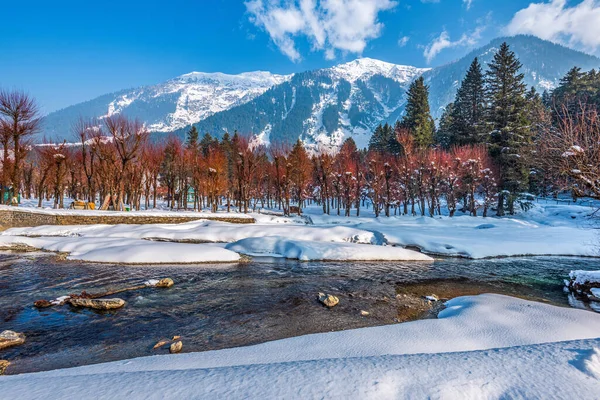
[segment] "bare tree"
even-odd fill
[[[118,198],[116,202],[112,199],[116,210],[124,211],[125,184],[124,180],[130,163],[140,155],[142,147],[150,134],[143,124],[137,120],[130,120],[121,115],[114,115],[105,119],[105,124],[108,132],[112,140],[111,142],[117,154],[119,162],[117,170],[116,184],[118,192]],[[110,202],[105,201],[102,208],[107,209]]]
[[[99,136],[103,136],[102,127],[97,122],[80,119],[73,127],[73,132],[81,145],[80,147],[81,157],[81,167],[86,178],[88,202],[94,202],[95,198],[94,171],[94,167],[95,155],[94,146],[97,140],[95,138]]]
[[[20,91],[6,91],[2,90],[0,93],[0,130],[4,152],[4,163],[8,161],[9,139],[12,141],[12,155],[13,159],[12,166],[10,173],[10,179],[13,189],[13,195],[17,196],[20,190],[21,178],[21,166],[27,150],[23,142],[29,136],[35,133],[38,129],[40,124],[39,109],[34,99],[30,97],[25,93]],[[8,176],[7,170],[8,164],[4,164],[3,169],[3,176]],[[7,181],[4,178],[2,184],[6,185]]]
[[[576,197],[588,196],[600,200],[600,117],[596,109],[581,103],[577,112],[571,112],[565,108],[559,120],[556,128],[548,130],[539,140],[538,149],[541,155],[538,159],[546,173],[554,177],[554,182],[559,185],[556,190],[570,189]]]

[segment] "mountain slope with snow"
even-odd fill
[[[393,123],[403,115],[406,98],[406,91],[413,80],[422,75],[430,87],[431,112],[436,119],[440,117],[446,105],[451,101],[473,58],[478,57],[485,69],[502,42],[507,41],[522,63],[526,84],[541,91],[553,89],[570,68],[578,66],[585,70],[600,67],[600,59],[532,36],[518,36],[507,38],[500,38],[452,63],[432,69],[400,65],[368,58],[362,58],[329,68],[288,75],[275,75],[268,72],[253,72],[236,75],[193,72],[157,85],[114,93],[49,114],[45,119],[43,130],[37,138],[69,139],[72,123],[81,117],[104,117],[118,112],[141,119],[158,136],[171,132],[183,137],[193,123],[202,132],[209,132],[218,138],[226,131],[254,134],[257,142],[266,144],[279,142],[294,143],[299,137],[311,148],[336,148],[348,137],[352,137],[360,148],[366,146],[375,127],[380,123]]]
[[[265,143],[282,142],[291,143],[300,138],[309,146],[321,148],[336,148],[348,137],[352,136],[359,146],[363,147],[367,145],[373,128],[382,121],[400,116],[404,110],[406,90],[413,80],[428,70],[409,66],[402,66],[367,58],[363,58],[329,68],[295,74],[291,79],[268,90],[262,95],[247,103],[211,116],[197,124],[198,129],[203,132],[210,132],[218,136],[227,131],[232,132],[236,130],[243,133],[254,133]]]
[[[151,131],[169,132],[180,129],[202,120],[209,116],[247,102],[262,94],[271,87],[288,80],[291,76],[277,75],[262,71],[234,74],[196,72],[188,73],[160,84],[114,93],[49,114],[44,120],[44,133],[46,137],[63,139],[71,125],[67,121],[76,121],[79,117],[102,118],[119,113],[136,117],[145,122]]]

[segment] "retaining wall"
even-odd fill
[[[0,211],[0,230],[15,227],[31,227],[45,225],[81,225],[104,224],[114,225],[119,224],[173,224],[201,220],[210,220],[233,223],[239,223],[246,224],[255,222],[254,218],[238,218],[231,216],[226,216],[220,217],[213,215],[209,216],[197,215],[142,215],[138,214],[134,215],[124,215],[123,213],[113,214],[108,210],[105,215],[98,215],[96,211],[93,215],[85,215],[84,213],[62,214],[55,214],[15,208],[15,209],[3,207]]]

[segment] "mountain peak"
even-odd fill
[[[375,75],[381,75],[397,81],[401,83],[406,83],[429,69],[395,64],[379,60],[365,57],[366,58],[359,58],[349,62],[332,67],[331,70],[337,77],[345,79],[350,82],[354,82],[358,80],[365,80]]]

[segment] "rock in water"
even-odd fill
[[[50,301],[46,300],[39,300],[34,302],[34,306],[37,308],[47,308],[53,306],[53,305]]]
[[[154,345],[153,349],[157,349],[169,343],[169,340],[162,340],[160,341],[156,344]]]
[[[10,362],[6,360],[0,360],[0,376],[3,375],[10,364]]]
[[[122,307],[126,304],[124,300],[117,298],[111,299],[70,299],[69,302],[72,306],[90,308],[98,310],[108,310],[117,309]]]
[[[334,307],[335,306],[339,303],[339,299],[335,296],[327,294],[321,293],[318,294],[318,299],[321,303],[330,308]]]
[[[6,330],[0,333],[0,350],[6,348],[14,346],[23,344],[25,341],[25,335],[22,333],[18,333],[10,330]]]
[[[173,354],[181,352],[182,348],[182,343],[181,341],[177,341],[177,342],[171,344],[169,350],[169,352]]]
[[[171,278],[164,278],[160,280],[159,281],[155,286],[155,287],[160,288],[168,288],[172,286],[173,286],[174,282]]]

